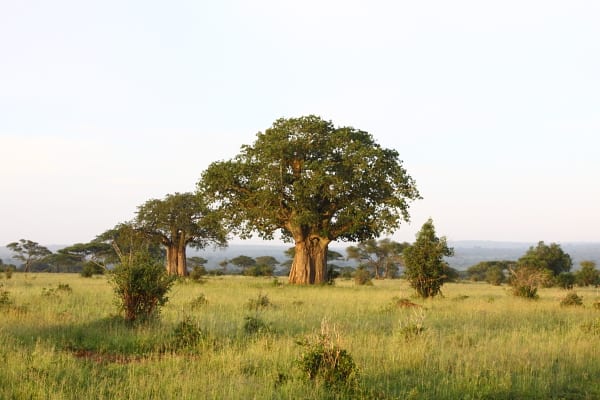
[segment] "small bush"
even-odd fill
[[[105,271],[103,267],[91,261],[87,261],[84,265],[81,272],[80,273],[82,277],[91,277],[94,275],[103,275]]]
[[[59,283],[56,289],[58,291],[65,293],[72,293],[72,289],[69,284],[67,284]]]
[[[298,343],[304,347],[304,351],[297,362],[300,369],[309,380],[315,381],[319,381],[329,387],[333,387],[349,385],[355,382],[358,373],[358,369],[349,352],[339,346],[340,339],[335,327],[330,328],[326,320],[321,323],[321,333]]]
[[[274,267],[266,265],[254,265],[256,266],[251,266],[244,269],[243,274],[243,275],[248,276],[252,276],[256,277],[263,276],[273,276],[274,272]]]
[[[407,341],[413,340],[422,334],[425,330],[424,323],[425,317],[425,313],[422,309],[418,311],[415,309],[412,315],[407,318],[406,321],[400,323],[400,328],[399,332],[402,337]]]
[[[575,283],[575,275],[569,272],[561,272],[555,279],[556,284],[560,287],[567,290],[571,290],[573,287]]]
[[[549,277],[547,271],[532,267],[523,266],[514,270],[510,269],[511,276],[510,283],[513,288],[513,295],[529,299],[537,299],[538,297],[537,291],[539,287],[547,285],[549,281]]]
[[[246,308],[250,310],[258,310],[266,308],[270,306],[272,306],[272,304],[266,294],[259,293],[257,297],[258,298],[250,298],[246,304]]]
[[[361,267],[357,269],[354,273],[354,281],[356,285],[373,285],[372,280],[372,278],[370,272],[366,269]]]
[[[189,278],[197,282],[205,283],[204,282],[204,278],[207,274],[207,269],[203,266],[195,266],[192,270],[189,275]]]
[[[583,305],[583,301],[582,297],[578,296],[576,292],[570,292],[561,300],[560,305],[563,306],[579,306]]]
[[[192,309],[195,309],[203,307],[207,305],[208,304],[208,300],[204,294],[201,294],[191,301],[190,305]]]
[[[243,326],[243,330],[245,334],[249,335],[253,335],[272,332],[272,328],[260,318],[251,316],[247,316],[243,318],[245,321]]]
[[[6,265],[5,267],[4,265],[3,271],[6,279],[11,279],[15,270],[15,267],[12,265]]]
[[[145,320],[157,315],[159,308],[168,301],[167,293],[175,281],[176,277],[168,275],[162,263],[154,259],[146,252],[134,253],[130,259],[124,260],[112,270],[110,279],[118,299],[119,307],[125,312],[125,321],[132,322],[138,320]]]
[[[0,307],[4,307],[9,306],[13,304],[13,301],[11,300],[9,292],[7,290],[3,289],[3,284],[0,284]]]
[[[177,324],[173,330],[173,344],[176,349],[181,348],[194,347],[205,335],[204,333],[197,324],[188,317],[185,318],[185,319]]]

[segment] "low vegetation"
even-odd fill
[[[0,287],[0,360],[0,398],[29,399],[121,398],[238,399],[400,399],[513,399],[600,399],[600,346],[600,314],[596,306],[600,300],[595,287],[577,287],[577,294],[583,305],[572,307],[560,306],[565,289],[538,287],[534,303],[512,295],[512,287],[482,283],[445,283],[443,296],[425,299],[414,296],[414,290],[406,280],[373,280],[372,286],[356,285],[352,279],[338,279],[335,286],[273,285],[273,279],[236,276],[208,276],[202,286],[181,279],[174,282],[159,318],[144,324],[127,324],[115,304],[117,298],[107,276],[82,277],[77,274],[15,274]],[[54,289],[58,297],[41,296],[44,287]]]

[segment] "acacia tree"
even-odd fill
[[[419,198],[415,183],[404,168],[396,150],[382,148],[369,133],[349,127],[337,127],[315,115],[297,118],[279,119],[263,133],[259,132],[253,145],[244,145],[235,159],[212,163],[204,173],[198,184],[199,190],[219,206],[230,227],[243,238],[255,232],[263,239],[273,239],[276,232],[281,232],[283,239],[294,241],[295,253],[289,276],[289,283],[304,284],[324,283],[327,278],[327,252],[329,244],[334,240],[363,241],[397,229],[401,220],[409,221],[408,202]]]
[[[187,267],[186,248],[190,246],[200,250],[211,244],[222,247],[227,245],[227,235],[219,219],[211,211],[199,195],[192,193],[169,194],[163,199],[152,199],[138,207],[135,223],[136,228],[152,239],[161,243],[166,249],[167,254],[166,267],[169,274],[183,276],[187,275]]]
[[[14,254],[13,258],[23,262],[23,271],[28,273],[32,265],[43,260],[46,257],[53,253],[47,248],[34,241],[24,239],[20,239],[19,242],[13,242],[6,245],[7,248],[11,250]]]
[[[402,253],[404,249],[409,243],[401,243],[393,241],[388,238],[380,240],[370,239],[360,243],[356,246],[350,246],[345,249],[349,259],[354,259],[366,266],[373,269],[375,278],[377,279],[393,277],[397,271],[402,259]]]
[[[572,266],[572,260],[569,254],[565,253],[562,249],[559,244],[553,243],[546,245],[543,241],[539,241],[536,247],[531,246],[525,254],[518,261],[518,266],[520,267],[524,266],[541,270],[547,270],[551,272],[553,276],[557,276],[562,272],[569,272]]]
[[[448,277],[447,273],[449,268],[443,257],[453,255],[453,249],[448,247],[445,237],[437,238],[432,219],[429,219],[417,234],[416,242],[404,249],[403,253],[405,265],[405,274],[411,285],[416,291],[418,295],[424,298],[433,297],[440,293],[441,287]]]

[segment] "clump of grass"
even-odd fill
[[[352,357],[349,352],[340,346],[340,335],[335,326],[330,326],[326,320],[323,320],[321,324],[321,330],[319,334],[307,338],[298,343],[305,349],[297,362],[299,368],[308,380],[321,382],[328,387],[333,387],[348,386],[355,383],[358,373],[358,369]]]
[[[421,310],[414,310],[412,315],[408,316],[406,320],[400,322],[400,327],[399,332],[401,336],[406,341],[414,340],[416,338],[422,335],[425,330],[424,323],[425,318],[425,314],[424,310],[420,309]]]
[[[192,309],[196,309],[201,308],[207,305],[209,302],[205,294],[202,293],[199,295],[190,302],[190,306]]]
[[[13,304],[13,302],[8,291],[3,288],[4,284],[0,283],[0,307],[7,307]]]
[[[422,306],[418,304],[413,302],[406,298],[393,297],[391,303],[390,308],[394,309],[395,308],[400,308],[404,309],[409,308],[422,308]]]
[[[596,319],[585,323],[580,326],[581,330],[586,333],[591,335],[600,336],[600,318],[596,318]]]
[[[577,295],[577,293],[573,291],[571,291],[561,300],[560,305],[563,306],[579,306],[583,305],[583,298]]]
[[[244,317],[245,321],[243,326],[243,330],[246,335],[257,335],[261,334],[270,333],[273,331],[272,327],[260,318],[257,316],[248,316]]]
[[[470,297],[467,295],[461,295],[463,294],[459,295],[452,299],[455,301],[462,301],[467,299]]]
[[[255,311],[259,310],[264,309],[273,305],[266,294],[259,293],[257,297],[249,299],[246,304],[246,308],[250,310],[255,310]]]
[[[176,349],[183,348],[187,348],[195,346],[205,335],[205,334],[195,321],[188,317],[185,318],[185,319],[177,324],[173,330],[172,337],[173,335],[173,345]]]

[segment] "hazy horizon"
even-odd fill
[[[137,207],[152,198],[163,198],[167,193],[193,191],[202,171],[213,161],[230,159],[278,118],[317,114],[339,126],[350,126],[370,132],[381,146],[396,149],[424,199],[410,204],[411,224],[404,224],[391,238],[411,242],[424,222],[432,217],[438,234],[452,240],[479,240],[525,242],[600,242],[600,186],[596,184],[600,167],[600,41],[600,4],[583,0],[556,2],[525,0],[493,3],[470,0],[417,2],[304,1],[298,4],[271,0],[216,2],[173,1],[168,4],[109,0],[97,3],[58,1],[50,2],[3,2],[0,6],[0,26],[2,62],[0,66],[0,148],[2,152],[0,216],[0,246],[23,238],[42,243],[83,243],[119,223],[133,218]]]

